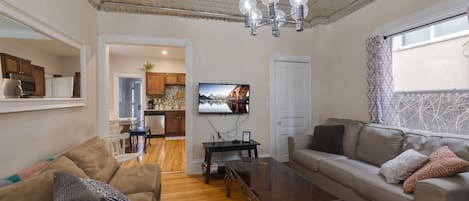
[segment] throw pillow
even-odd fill
[[[85,184],[81,182],[79,178],[66,173],[60,172],[54,172],[53,197],[53,201],[100,201],[99,197],[93,192],[88,189]]]
[[[312,144],[312,149],[315,150],[329,153],[342,155],[344,154],[343,149],[343,136],[345,128],[344,125],[321,125],[315,127],[314,132]]]
[[[85,185],[89,190],[95,193],[100,197],[107,201],[129,201],[127,197],[117,190],[115,189],[111,186],[103,182],[92,179],[88,179],[80,178],[80,179]]]
[[[449,146],[445,146],[440,148],[431,154],[429,162],[418,170],[408,178],[405,181],[403,185],[404,191],[406,193],[410,193],[414,191],[415,186],[418,181],[430,178],[447,177],[452,176],[456,174],[465,168],[469,166],[469,162],[466,161],[456,156],[448,147]]]
[[[414,173],[417,169],[421,167],[428,161],[429,157],[418,152],[412,149],[409,149],[399,155],[395,158],[386,162],[382,165],[380,169],[380,173],[385,177],[387,183],[396,184],[400,183],[406,179]]]

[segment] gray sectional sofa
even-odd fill
[[[311,150],[312,135],[293,136],[288,138],[290,166],[311,179],[322,189],[346,201],[453,201],[469,201],[469,172],[460,173],[456,176],[445,178],[436,178],[424,180],[417,183],[414,194],[405,194],[401,185],[388,184],[379,173],[380,166],[387,161],[395,157],[407,149],[412,149],[428,155],[440,147],[446,145],[460,157],[469,161],[469,136],[461,135],[435,133],[418,130],[410,130],[403,128],[386,126],[375,124],[368,124],[357,121],[341,119],[328,119],[325,124],[330,125],[340,124],[345,126],[343,146],[345,155],[337,155]]]

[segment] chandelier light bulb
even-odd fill
[[[267,6],[271,4],[272,3],[277,3],[280,1],[278,0],[262,0],[262,3]]]
[[[239,5],[240,12],[244,15],[248,14],[251,10],[256,9],[256,4],[257,4],[256,0],[240,0]]]
[[[291,5],[291,6],[295,7],[299,7],[298,6],[306,4],[308,1],[309,0],[289,0],[289,1]]]
[[[286,17],[285,17],[286,15],[284,11],[280,10],[278,10],[278,14],[276,19],[278,20],[278,25],[279,27],[283,26],[284,22],[285,24]]]
[[[256,8],[256,9],[251,10],[250,14],[251,22],[254,26],[260,23],[262,19],[262,11],[260,9]]]
[[[291,11],[290,13],[293,20],[298,20],[299,18],[298,14],[300,13],[297,12],[298,8],[296,7],[291,7]],[[303,6],[303,18],[306,18],[307,17],[309,13],[309,9],[307,5],[305,3]]]

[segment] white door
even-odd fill
[[[288,161],[288,136],[298,135],[302,135],[311,133],[311,72],[309,59],[301,59],[275,58],[271,70],[271,94],[270,99],[271,105],[271,129],[273,136],[273,157],[282,162]]]

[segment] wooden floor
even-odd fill
[[[204,183],[204,177],[201,175],[186,176],[184,172],[185,166],[185,140],[166,140],[163,138],[151,138],[151,146],[147,145],[147,153],[142,155],[139,163],[134,160],[123,165],[126,166],[134,166],[142,164],[160,164],[162,172],[162,188],[161,201],[234,201],[243,201],[244,198],[237,183],[233,183],[232,197],[228,198],[226,197],[223,177],[213,178],[208,185]],[[138,151],[142,152],[144,147],[140,144]]]

